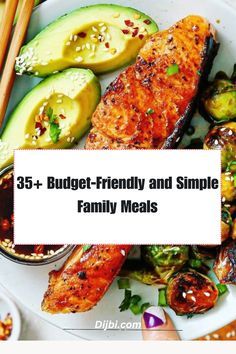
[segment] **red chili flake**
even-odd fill
[[[39,254],[43,254],[44,252],[44,245],[35,245],[34,248],[34,253]]]
[[[140,33],[139,38],[141,41],[144,37],[144,35],[142,34],[141,35]]]
[[[62,114],[61,114],[58,116],[62,119],[66,119],[66,117]]]
[[[80,32],[79,34],[78,32],[78,35],[80,38],[84,38],[88,35],[84,32]]]
[[[42,124],[38,122],[36,122],[35,127],[35,129],[39,129],[40,133],[40,137],[41,136],[46,132],[46,128],[42,126]]]
[[[10,223],[8,219],[3,219],[1,222],[1,227],[3,231],[8,231],[10,228]]]
[[[148,19],[147,19],[143,21],[145,24],[150,25],[151,23],[152,22]]]
[[[123,29],[122,32],[127,35],[128,33],[129,35],[129,30],[127,29]]]
[[[131,27],[133,27],[134,26],[134,22],[133,22],[129,20],[126,20],[124,21],[126,26]]]
[[[135,29],[134,30],[132,34],[132,37],[136,37],[139,31],[139,29],[137,28]]]
[[[105,46],[106,48],[110,48],[110,44],[107,42],[106,41]]]

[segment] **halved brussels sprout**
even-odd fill
[[[236,242],[235,240],[231,240],[226,242],[225,242],[221,247],[215,262],[214,267],[214,271],[221,284],[236,284]]]
[[[191,252],[192,258],[203,261],[203,262],[208,260],[216,258],[215,257],[216,253],[214,247],[213,249],[209,249],[209,248],[202,246],[194,245],[192,246],[191,247]]]
[[[200,314],[204,313],[214,307],[217,301],[218,297],[218,291],[216,286],[211,279],[206,276],[195,271],[189,271],[185,272],[181,272],[175,275],[169,282],[167,288],[167,302],[170,307],[174,310],[177,315],[185,315]]]
[[[221,125],[213,127],[208,133],[205,138],[204,143],[204,150],[213,149],[220,149],[222,153],[221,158],[223,172],[228,168],[232,171],[236,172],[236,164],[235,166],[236,160],[236,122],[232,122]]]
[[[209,83],[201,98],[200,109],[200,113],[207,119],[211,121],[218,122],[222,122],[231,120],[236,118],[236,95],[235,72],[235,66],[234,71],[232,76],[228,79],[227,75],[221,72],[217,74],[213,82],[209,82]]]
[[[186,263],[189,257],[189,246],[178,246],[172,245],[168,246],[164,245],[152,245],[148,246],[143,246],[142,249],[142,255],[145,260],[151,265],[155,267],[157,266],[159,267],[163,267],[182,266]]]

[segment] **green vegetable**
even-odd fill
[[[83,252],[85,252],[89,250],[92,246],[93,245],[84,245],[83,248]]]
[[[230,79],[225,73],[220,72],[216,76],[213,82],[210,82],[207,87],[202,96],[201,100],[200,111],[205,118],[218,123],[232,120],[232,119],[236,118],[236,94],[235,71]]]
[[[146,112],[147,115],[151,115],[152,114],[156,112],[153,110],[154,109],[149,108]]]
[[[50,107],[49,107],[46,114],[49,118],[49,122],[50,128],[49,133],[50,137],[53,142],[53,143],[57,143],[59,139],[59,137],[61,133],[61,129],[59,127],[59,123],[55,121],[58,119],[58,116],[54,114],[53,113],[53,109]]]
[[[236,187],[236,172],[234,175],[234,187]]]
[[[219,284],[216,285],[218,289],[219,295],[220,296],[221,296],[226,293],[228,292],[228,287],[224,284],[219,283]]]
[[[153,245],[149,246],[143,246],[142,250],[142,254],[146,261],[153,266],[167,267],[174,266],[180,266],[184,265],[187,261],[188,260],[189,248],[188,246],[176,246],[172,245],[168,246],[158,245]]]
[[[125,295],[124,299],[119,307],[120,311],[121,312],[122,312],[129,309],[129,308],[131,301],[131,290],[125,289]]]
[[[168,76],[171,76],[177,74],[179,71],[179,66],[176,64],[174,64],[170,66],[166,69],[168,70],[166,71]]]
[[[160,289],[159,292],[158,302],[158,306],[162,306],[163,307],[167,306],[166,290],[167,289]]]
[[[197,269],[201,267],[202,265],[202,261],[198,259],[190,259],[189,262],[190,267],[195,269],[195,268]]]
[[[215,149],[221,149],[221,154],[222,170],[229,172],[236,172],[236,122],[231,121],[231,122],[219,125],[214,127],[210,130],[205,138],[204,143],[204,150]]]
[[[132,296],[130,301],[131,305],[135,305],[139,303],[141,301],[141,297],[138,295],[134,295]]]
[[[141,313],[144,313],[146,310],[147,309],[152,305],[148,302],[147,303],[143,303],[141,306]]]
[[[117,282],[118,284],[118,288],[121,289],[126,289],[130,288],[130,282],[128,278],[119,278]]]
[[[131,306],[129,307],[131,311],[134,315],[138,315],[142,313],[141,308],[138,304],[131,304],[133,305],[129,305]]]

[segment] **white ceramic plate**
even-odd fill
[[[58,0],[49,0],[34,11],[29,31],[29,39],[54,19],[72,10],[81,6],[99,3],[115,3],[135,7],[153,17],[159,25],[160,29],[167,28],[180,19],[189,14],[197,14],[207,17],[217,29],[221,47],[213,68],[212,75],[221,68],[230,74],[236,57],[236,40],[235,31],[236,11],[221,0],[146,0],[142,2],[138,0],[123,1],[119,0],[68,0],[64,1]],[[111,320],[119,323],[127,321],[134,322],[141,320],[138,316],[133,316],[129,311],[120,313],[118,307],[123,297],[123,291],[119,291],[115,282],[97,307],[88,313],[65,315],[51,315],[41,312],[40,305],[48,280],[48,272],[58,266],[60,263],[39,267],[31,267],[21,266],[10,262],[0,257],[0,282],[18,298],[18,300],[45,319],[58,326],[65,329],[72,329],[74,334],[87,339],[141,339],[141,333],[137,331],[93,331],[96,320]],[[172,310],[169,310],[177,328],[180,332],[182,339],[192,339],[209,333],[235,319],[236,297],[236,287],[231,287],[230,292],[224,299],[220,299],[218,304],[215,308],[204,315],[196,316],[191,319],[175,316]],[[15,104],[40,80],[28,77],[21,77],[16,80],[9,110],[13,109]],[[156,305],[157,299],[157,288],[146,286],[133,282],[132,287],[135,293],[142,295],[144,300]],[[208,125],[196,114],[192,124],[197,125],[196,136],[202,135]],[[117,72],[101,76],[101,81],[103,89],[116,77]]]
[[[16,306],[13,302],[5,293],[1,292],[0,293],[0,320],[4,320],[9,313],[12,318],[13,322],[13,326],[11,334],[8,340],[15,341],[19,339],[21,330],[21,320],[20,316],[19,311]]]

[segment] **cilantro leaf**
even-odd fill
[[[83,252],[85,252],[91,248],[93,246],[91,245],[84,245],[83,248]]]
[[[129,308],[131,301],[131,290],[125,289],[125,295],[124,299],[119,307],[120,311],[121,312],[122,312],[129,309]]]
[[[61,131],[60,127],[59,129],[59,124],[52,122],[50,122],[50,129],[49,133],[50,137],[53,142],[53,143],[57,143],[58,142]]]

